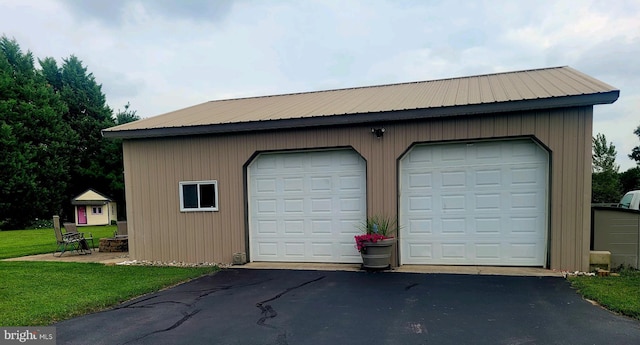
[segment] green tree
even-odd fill
[[[60,211],[69,178],[70,165],[66,153],[75,137],[74,133],[61,116],[67,109],[40,72],[35,69],[32,52],[23,53],[16,41],[3,36],[0,40],[0,153],[0,229],[24,228],[37,218],[49,218]]]
[[[615,164],[615,160],[617,153],[615,147],[612,143],[608,143],[604,134],[598,133],[592,140],[592,156],[593,160],[592,167],[592,171],[597,173],[607,171],[613,171],[617,172],[619,170],[619,166]]]
[[[640,165],[640,146],[637,146],[632,149],[632,153],[630,154],[629,155],[630,158],[634,160]],[[635,129],[634,134],[635,134],[640,138],[640,125]]]
[[[69,158],[72,164],[70,175],[72,182],[65,193],[67,201],[90,188],[95,189],[119,200],[118,196],[123,194],[122,173],[122,159],[121,144],[102,138],[101,130],[116,125],[112,111],[106,103],[106,97],[102,91],[101,86],[78,58],[72,55],[67,59],[63,59],[63,65],[59,68],[53,58],[46,58],[40,61],[42,72],[48,82],[56,91],[67,107],[67,111],[62,114],[64,119],[76,133],[73,149],[69,151]],[[70,217],[72,213],[72,206],[67,202],[66,207],[66,214]]]
[[[613,143],[608,143],[604,134],[597,134],[592,140],[592,156],[593,160],[592,169],[592,203],[611,203],[618,202],[621,195],[621,187],[618,174],[619,166],[615,164],[615,158],[617,153]]]
[[[128,102],[124,107],[123,111],[118,110],[115,121],[119,125],[139,120],[140,118],[137,114],[137,110],[130,110],[130,103]]]
[[[622,190],[621,188],[622,194],[632,190],[640,190],[640,167],[635,167],[627,170],[619,175]]]

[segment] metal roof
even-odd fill
[[[607,84],[567,66],[427,81],[310,92],[212,101],[103,130],[104,137],[123,138],[136,138],[233,132],[388,121],[397,121],[433,117],[452,116],[614,103],[619,95],[619,90]]]

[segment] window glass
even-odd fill
[[[183,207],[186,208],[198,208],[197,185],[195,184],[187,184],[189,185],[184,185],[182,186],[183,192]]]
[[[215,185],[213,184],[201,184],[200,187],[200,206],[201,208],[205,208],[209,207],[211,208],[215,207]]]
[[[633,199],[633,194],[631,193],[627,193],[622,199],[620,202],[620,207],[625,208],[629,208],[631,203],[632,197]]]

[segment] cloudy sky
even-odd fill
[[[620,99],[615,104],[595,106],[594,133],[602,133],[616,145],[621,171],[636,165],[626,156],[640,141],[632,132],[640,123],[640,1],[499,1],[426,1],[339,0],[329,1],[97,0],[0,0],[0,33],[17,40],[23,50],[30,50],[37,58],[54,57],[59,61],[73,54],[80,58],[101,84],[110,106],[116,111],[128,103],[145,118],[211,100],[435,79],[537,68],[568,65],[621,89]]]

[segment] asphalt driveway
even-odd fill
[[[640,344],[640,322],[613,314],[582,299],[563,278],[430,274],[227,269],[180,286],[128,302],[113,309],[57,323],[57,344],[370,344]]]

